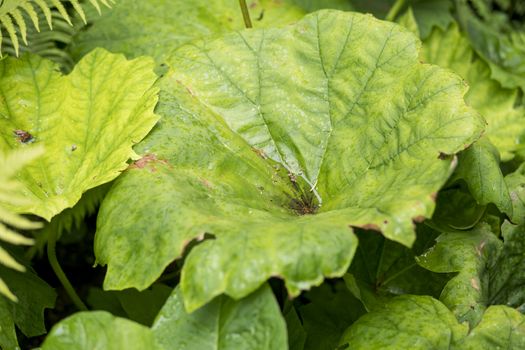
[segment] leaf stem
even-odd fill
[[[406,4],[406,0],[397,0],[391,8],[385,18],[388,21],[395,21],[396,17],[398,17],[399,14],[402,9],[405,5]]]
[[[250,16],[246,2],[246,0],[239,0],[239,2],[243,16],[244,21],[246,29],[247,28],[251,28],[253,27],[252,24],[250,17]]]
[[[66,292],[69,296],[77,308],[82,311],[87,311],[88,309],[82,301],[74,289],[61,267],[57,259],[56,254],[56,241],[57,239],[55,230],[50,230],[47,246],[47,254],[49,262],[51,266],[57,277],[63,286]]]

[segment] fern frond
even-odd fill
[[[42,224],[32,222],[21,216],[11,212],[7,208],[8,205],[18,205],[24,202],[25,198],[20,193],[20,184],[13,179],[17,172],[26,164],[38,156],[43,152],[41,148],[34,148],[30,150],[14,151],[6,156],[0,152],[0,240],[15,245],[32,245],[35,241],[16,232],[11,228],[29,230],[40,228]],[[25,271],[25,267],[14,259],[4,248],[0,246],[0,264],[19,271]],[[5,283],[0,277],[0,293],[12,300],[17,301],[16,297],[9,289]]]
[[[43,17],[51,31],[55,24],[53,17],[54,12],[58,13],[61,19],[71,26],[73,26],[73,22],[64,3],[70,4],[73,10],[80,18],[84,24],[88,22],[83,6],[79,0],[0,0],[0,57],[2,54],[2,44],[3,34],[7,34],[16,56],[18,56],[20,50],[19,35],[25,45],[29,44],[27,38],[28,27],[27,22],[30,20],[38,33],[40,30],[39,20]],[[110,8],[114,0],[89,0],[89,2],[97,11],[100,15],[101,11],[100,4]]]
[[[74,36],[81,27],[82,20],[76,15],[72,20],[74,27],[70,26],[56,10],[52,10],[52,20],[54,24],[54,31],[47,26],[43,26],[39,32],[35,27],[31,26],[27,27],[27,46],[20,46],[19,55],[27,52],[41,56],[51,60],[59,64],[62,68],[64,72],[70,71],[74,64],[73,58],[63,48],[68,46]],[[5,38],[2,50],[4,54],[15,56],[16,54],[13,44],[9,38]],[[89,9],[88,14],[95,14],[95,9]],[[37,13],[41,15],[41,10],[37,8]]]

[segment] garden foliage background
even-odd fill
[[[122,0],[3,0],[0,4],[1,41],[0,80],[0,349],[89,349],[525,349],[525,166],[523,93],[525,89],[525,4],[519,0],[354,0],[247,0],[253,28],[246,29],[238,0]]]

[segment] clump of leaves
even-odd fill
[[[85,310],[84,295],[91,310],[68,315],[69,302],[59,297],[49,336],[34,342],[45,350],[74,349],[244,349],[248,350],[419,349],[525,348],[524,239],[525,168],[522,156],[525,112],[519,66],[523,61],[507,41],[495,42],[494,37],[518,38],[523,11],[518,0],[385,0],[372,2],[335,0],[242,0],[243,17],[237,1],[129,0],[120,2],[78,32],[68,32],[61,53],[78,61],[68,75],[61,75],[56,64],[32,55],[0,61],[0,150],[29,149],[43,145],[47,153],[16,172],[27,204],[5,204],[10,211],[35,214],[50,221],[38,232],[37,248],[47,244],[51,265],[78,309]],[[28,270],[25,274],[0,266],[0,273],[20,301],[0,300],[0,348],[18,348],[17,334],[33,337],[45,332],[43,309],[54,305],[54,293],[33,271],[17,249],[9,249]],[[91,281],[100,281],[103,286],[80,282],[78,296],[62,271],[53,251],[62,231],[93,232],[96,226],[94,254],[100,267]],[[387,22],[359,13],[326,10],[304,15],[319,8],[360,9],[386,16]],[[101,202],[96,222],[85,222],[86,213],[94,213]],[[73,243],[64,248],[60,257],[75,253]],[[252,24],[254,29],[242,30],[243,22]],[[47,268],[33,263],[46,276]],[[19,336],[23,348],[28,340]]]

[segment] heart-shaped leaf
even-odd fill
[[[430,217],[434,208],[434,196],[450,174],[453,161],[444,155],[456,153],[478,138],[484,123],[462,98],[466,88],[461,79],[452,72],[418,62],[417,38],[398,25],[377,20],[368,15],[321,10],[285,29],[255,30],[234,33],[217,40],[197,42],[182,48],[169,60],[173,69],[164,79],[158,112],[164,117],[161,124],[137,150],[145,156],[118,179],[103,203],[99,216],[95,247],[98,263],[109,265],[104,287],[111,289],[133,287],[144,289],[154,281],[171,261],[180,256],[190,241],[209,238],[191,250],[183,267],[181,281],[185,304],[192,311],[223,292],[237,299],[255,290],[271,276],[282,277],[291,295],[321,283],[325,276],[341,276],[346,272],[358,243],[349,226],[379,229],[390,239],[410,246],[415,238],[413,221]]]

